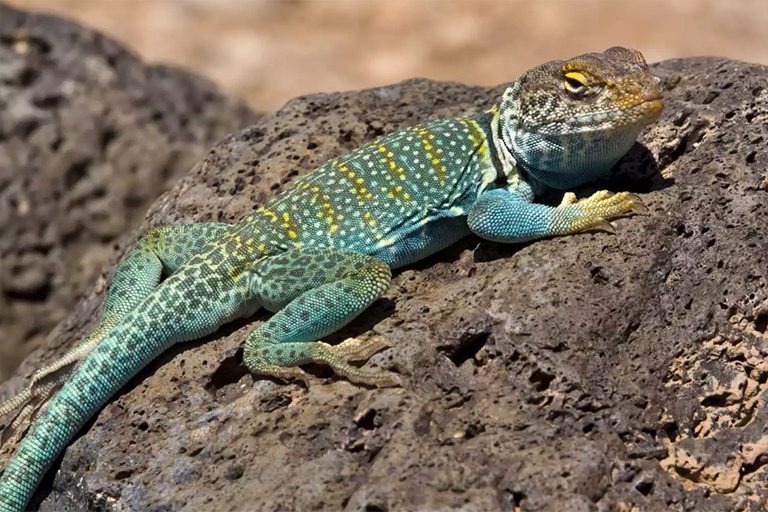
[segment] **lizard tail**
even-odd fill
[[[42,414],[37,419],[23,440],[0,478],[0,512],[16,512],[24,510],[35,489],[49,468],[74,436],[91,417],[121,388],[137,373],[177,340],[154,333],[140,332],[136,329],[116,327],[80,364],[69,382],[65,383]],[[126,351],[125,339],[132,339],[132,350]]]

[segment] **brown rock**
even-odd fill
[[[0,381],[4,380],[28,352],[40,344],[48,332],[67,314],[96,279],[113,251],[114,240],[136,228],[151,202],[191,168],[220,137],[255,121],[259,116],[234,97],[224,95],[206,79],[162,65],[148,65],[109,38],[59,18],[17,10],[0,4]]]
[[[700,58],[664,62],[654,67],[664,83],[667,99],[664,117],[617,167],[614,178],[597,186],[640,193],[650,213],[619,220],[616,236],[598,231],[511,247],[472,239],[397,273],[388,294],[331,341],[350,335],[387,337],[393,348],[374,356],[368,366],[394,368],[410,378],[404,389],[362,389],[318,368],[312,389],[251,376],[240,364],[241,344],[252,327],[243,322],[163,355],[116,397],[72,444],[36,494],[41,510],[337,510],[698,511],[765,510],[768,469],[766,383],[768,296],[766,288],[767,196],[760,186],[766,174],[768,107],[767,68],[728,60]],[[428,119],[475,111],[497,100],[503,90],[415,80],[367,91],[299,98],[252,127],[226,138],[170,192],[155,203],[143,228],[175,222],[234,220],[319,163],[385,133]],[[61,325],[55,342],[25,363],[22,375],[53,359],[91,326],[105,294],[93,293]],[[5,396],[23,385],[20,375],[2,388]],[[10,443],[0,449],[0,465],[16,447]]]

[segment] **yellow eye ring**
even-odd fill
[[[581,92],[586,86],[586,77],[582,73],[576,72],[570,72],[565,74],[565,77],[563,82],[564,86],[568,91],[576,93]]]

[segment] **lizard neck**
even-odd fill
[[[518,175],[518,168],[516,159],[503,139],[503,132],[500,111],[499,107],[495,106],[490,110],[493,114],[491,126],[493,146],[495,150],[495,155],[499,162],[501,170],[507,181]]]

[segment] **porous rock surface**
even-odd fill
[[[253,123],[259,117],[238,99],[223,94],[206,79],[162,65],[148,65],[113,40],[64,19],[0,6],[0,382],[6,379],[27,353],[36,347],[92,285],[113,251],[113,241],[131,231],[141,222],[148,206],[191,168],[220,137]]]
[[[665,112],[601,187],[638,192],[649,212],[619,220],[616,234],[596,232],[507,247],[473,238],[397,273],[389,292],[334,340],[350,335],[387,337],[393,348],[375,355],[367,366],[393,368],[409,378],[405,388],[371,389],[357,387],[317,367],[311,389],[252,376],[241,365],[241,344],[252,327],[245,322],[229,326],[206,340],[175,348],[139,374],[74,441],[40,487],[33,503],[42,510],[212,510],[481,511],[764,511],[768,490],[767,324],[768,166],[768,68],[727,60],[703,58],[667,61],[653,67],[667,94]],[[298,98],[252,127],[226,138],[170,192],[155,203],[143,228],[169,223],[214,220],[233,221],[318,164],[385,133],[428,119],[477,111],[498,99],[503,90],[415,80],[368,91]],[[29,360],[1,394],[17,391],[33,368],[52,360],[91,326],[105,296],[99,287],[59,326],[58,337]],[[0,466],[17,446],[12,441],[0,449]]]

